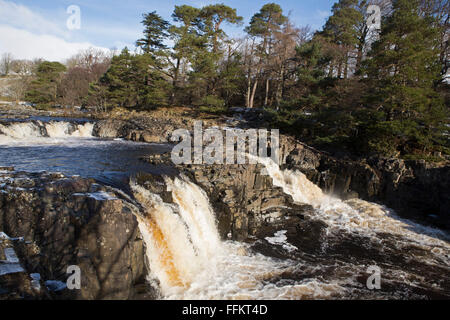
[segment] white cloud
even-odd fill
[[[63,28],[58,24],[45,18],[23,5],[16,4],[9,1],[0,0],[0,11],[1,23],[9,26],[32,31],[37,34],[50,34],[64,37],[68,37],[68,31]]]
[[[88,42],[76,42],[70,41],[70,31],[65,28],[65,23],[57,23],[45,18],[38,13],[34,12],[25,6],[16,4],[9,1],[0,0],[0,52],[11,52],[15,58],[26,59],[42,58],[47,60],[56,61],[63,61],[83,49],[96,46]]]
[[[37,35],[25,30],[22,30],[12,27],[0,25],[0,52],[11,52],[15,58],[22,59],[26,59],[43,58],[52,61],[63,61],[81,50],[96,46],[86,42],[69,42],[62,38],[53,35],[43,34]]]

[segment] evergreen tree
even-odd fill
[[[235,9],[222,4],[205,6],[199,13],[199,28],[203,42],[201,46],[198,46],[194,52],[195,56],[192,63],[192,71],[189,78],[190,82],[190,89],[193,94],[193,103],[197,105],[204,104],[205,98],[209,101],[214,101],[218,107],[223,106],[224,102],[222,98],[218,96],[219,87],[221,80],[220,76],[221,70],[220,64],[223,62],[224,54],[223,46],[226,42],[227,36],[222,27],[223,23],[233,24],[237,24],[242,21],[242,17],[238,16]]]
[[[365,36],[360,33],[368,32],[365,29],[365,21],[364,16],[361,11],[361,7],[365,6],[366,1],[354,0],[339,0],[339,2],[334,4],[332,10],[333,14],[328,19],[321,34],[323,37],[337,46],[338,50],[336,50],[334,59],[336,65],[330,66],[332,70],[330,73],[332,76],[334,71],[337,71],[338,78],[348,78],[349,68],[349,64],[352,57],[352,53],[358,44],[360,46],[358,52],[358,60],[362,59],[362,44],[360,42],[365,40]],[[362,24],[364,27],[360,28]],[[356,63],[359,64],[360,60]]]
[[[280,31],[283,24],[287,21],[287,17],[283,15],[283,11],[280,5],[274,3],[270,3],[263,6],[258,13],[253,16],[248,27],[246,27],[246,31],[250,36],[262,39],[262,43],[260,44],[258,52],[260,59],[258,66],[258,73],[262,73],[265,77],[265,93],[264,106],[267,106],[269,101],[270,79],[271,73],[270,62],[276,33]],[[255,91],[258,84],[258,77],[255,81],[253,92]],[[254,93],[253,93],[249,104],[253,106]]]
[[[144,25],[144,38],[139,39],[136,43],[136,46],[142,49],[146,53],[150,53],[155,56],[162,50],[166,48],[164,41],[168,36],[169,23],[166,21],[154,11],[143,15],[143,19],[141,23]]]
[[[173,20],[178,24],[170,27],[169,31],[171,39],[174,43],[171,54],[168,60],[170,76],[172,80],[173,91],[170,99],[172,104],[176,102],[183,104],[187,103],[189,100],[184,98],[183,86],[187,80],[187,71],[190,64],[193,60],[194,54],[198,48],[204,46],[205,39],[200,35],[200,22],[199,18],[200,14],[200,9],[186,5],[176,6],[172,15]]]
[[[217,4],[213,5],[204,6],[199,14],[202,19],[203,28],[207,35],[211,38],[212,46],[212,52],[216,54],[220,51],[220,41],[223,41],[226,37],[226,33],[221,29],[222,23],[235,24],[239,24],[243,19],[242,17],[237,15],[236,9],[230,7],[223,4]]]
[[[169,88],[167,83],[158,72],[153,71],[150,66],[154,64],[154,59],[150,54],[132,55],[126,47],[120,55],[113,57],[110,68],[100,81],[101,84],[107,87],[109,93],[107,93],[109,104],[127,108],[152,108],[167,104],[167,96]]]
[[[301,94],[299,98],[301,107],[312,111],[325,105],[323,100],[324,96],[324,91],[327,85],[327,79],[326,68],[331,59],[331,56],[326,54],[324,50],[321,42],[317,40],[313,40],[297,48],[296,58],[295,58],[298,63],[297,75],[298,75],[297,85],[300,89]]]
[[[59,97],[57,96],[58,90],[58,86],[61,80],[62,75],[66,70],[65,66],[58,62],[52,62],[44,61],[38,65],[36,72],[36,79],[31,82],[30,87],[26,94],[26,100],[39,105],[47,106],[51,103],[55,103]]]
[[[394,153],[399,149],[403,153],[428,152],[432,150],[433,145],[440,137],[442,127],[446,112],[442,101],[434,89],[435,84],[440,80],[439,43],[439,34],[432,17],[424,17],[419,14],[419,0],[395,0],[393,4],[393,14],[384,20],[379,41],[374,43],[369,59],[365,63],[366,73],[373,92],[369,97],[369,103],[378,115],[376,121],[368,128],[369,138],[369,146],[383,152]]]

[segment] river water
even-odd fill
[[[140,158],[153,154],[163,153],[171,150],[170,145],[136,143],[117,139],[101,139],[93,137],[92,133],[94,125],[84,119],[73,119],[69,122],[58,119],[41,117],[33,120],[19,121],[12,123],[0,122],[0,166],[13,166],[16,170],[32,172],[44,171],[53,172],[60,172],[67,175],[77,175],[88,178],[93,178],[101,182],[115,187],[122,188],[128,184],[129,177],[141,171],[155,173],[171,172],[170,168],[160,166],[156,167],[140,160]]]
[[[401,219],[391,210],[382,206],[360,200],[342,201],[326,195],[300,172],[282,170],[269,159],[258,159],[266,168],[274,183],[300,204],[310,204],[314,209],[309,219],[325,224],[325,229],[308,241],[319,241],[319,249],[314,252],[302,252],[300,243],[294,242],[301,233],[292,237],[292,232],[282,229],[265,238],[241,243],[220,239],[214,212],[204,191],[185,177],[165,177],[166,184],[173,197],[173,204],[165,203],[159,196],[134,183],[129,184],[129,178],[140,171],[163,174],[171,172],[170,168],[150,165],[138,159],[151,154],[168,152],[171,146],[145,144],[116,140],[105,140],[92,137],[94,124],[83,119],[69,122],[52,119],[36,119],[32,121],[0,122],[0,166],[13,166],[17,170],[58,172],[92,178],[120,189],[127,188],[144,209],[135,212],[146,247],[146,254],[151,267],[148,273],[148,282],[158,289],[162,299],[359,299],[399,299],[441,297],[450,298],[450,246],[448,233]],[[380,268],[383,278],[381,291],[372,291],[366,286],[367,270],[372,267]]]

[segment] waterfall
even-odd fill
[[[55,138],[61,138],[69,136],[69,132],[71,125],[70,123],[64,122],[50,122],[52,123],[45,124],[45,126],[47,133],[48,137]]]
[[[223,299],[323,299],[347,294],[348,279],[336,279],[324,281],[319,278],[293,281],[282,280],[282,275],[303,272],[303,268],[321,269],[320,265],[309,265],[299,261],[277,260],[252,252],[248,244],[220,240],[215,220],[215,214],[204,191],[185,177],[179,178],[165,178],[166,190],[171,192],[173,203],[165,203],[160,196],[153,194],[142,186],[132,183],[132,189],[135,197],[144,209],[136,214],[146,247],[149,269],[148,281],[160,290],[162,299],[187,299],[200,300]],[[327,195],[300,172],[287,170],[283,171],[271,159],[258,159],[264,164],[275,185],[279,186],[297,202],[308,203],[314,206],[315,218],[326,222],[331,228],[344,229],[348,232],[357,232],[379,241],[377,232],[395,234],[399,235],[397,242],[398,247],[419,246],[430,252],[430,263],[446,261],[450,246],[443,231],[421,226],[399,218],[390,210],[382,206],[357,199],[345,202]],[[265,240],[271,245],[279,245],[291,252],[298,249],[287,242],[286,231],[281,230]],[[356,266],[351,264],[344,267],[356,274],[363,272]]]
[[[172,194],[173,204],[164,203],[161,197],[134,183],[130,184],[135,197],[144,209],[137,216],[140,230],[146,245],[146,253],[149,264],[149,274],[148,279],[150,283],[157,283],[164,299],[282,299],[324,298],[343,290],[338,284],[322,282],[310,279],[299,283],[279,284],[270,281],[289,271],[293,271],[299,265],[289,261],[278,261],[250,251],[247,245],[229,241],[221,241],[217,229],[214,212],[204,191],[186,178],[165,178],[166,185]]]
[[[295,202],[312,205],[315,209],[316,218],[326,222],[332,228],[344,229],[350,232],[356,232],[369,236],[376,237],[376,233],[385,233],[396,234],[422,245],[429,246],[431,251],[437,247],[446,248],[450,248],[447,242],[439,239],[450,240],[448,234],[441,230],[420,225],[409,220],[400,218],[394,211],[384,206],[358,199],[343,201],[332,196],[326,194],[316,185],[307,179],[307,178],[301,171],[283,170],[269,158],[258,158],[258,162],[264,165],[268,174],[273,180],[274,185],[282,188],[285,193],[291,195]]]
[[[35,137],[42,136],[41,129],[39,126],[34,123],[15,123],[8,126],[0,124],[0,135],[6,137],[13,139],[25,139],[31,137]]]
[[[78,124],[62,121],[53,121],[46,123],[39,121],[34,122],[21,122],[9,124],[0,124],[0,144],[8,144],[18,142],[43,142],[42,138],[51,138],[56,139],[76,137],[79,138],[91,138],[93,133],[94,125],[93,123]]]

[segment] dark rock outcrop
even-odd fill
[[[161,121],[156,119],[152,120],[142,121],[137,120],[127,121],[109,119],[107,120],[101,120],[97,122],[94,128],[93,135],[102,138],[120,138],[132,141],[151,143],[166,143],[169,141],[170,135],[176,128],[176,124],[166,121]]]
[[[283,167],[293,170],[300,170],[313,182],[320,186],[324,191],[343,199],[358,198],[383,204],[395,210],[404,217],[415,219],[446,229],[450,229],[450,167],[447,163],[441,164],[433,164],[422,161],[407,161],[399,159],[370,158],[357,161],[338,159],[313,149],[288,137],[281,137],[281,152],[284,163]]]
[[[273,185],[271,177],[264,174],[263,165],[235,165],[223,166],[219,165],[209,166],[193,166],[181,167],[180,170],[205,190],[214,208],[218,215],[219,229],[223,237],[229,232],[234,240],[243,240],[256,235],[263,227],[278,223],[293,215],[302,215],[313,209],[306,205],[302,206],[294,204],[292,197],[284,193],[282,189]]]
[[[53,280],[65,283],[68,276],[67,271],[68,266],[75,265],[81,269],[81,290],[64,290],[51,294],[52,298],[89,299],[125,299],[136,298],[138,286],[144,283],[145,271],[144,245],[138,227],[137,221],[132,211],[133,207],[121,194],[110,188],[98,185],[93,180],[74,177],[68,178],[58,174],[37,173],[33,174],[10,171],[1,171],[0,176],[0,230],[12,237],[23,237],[24,241],[16,247],[20,262],[28,274],[39,273],[42,281]]]

